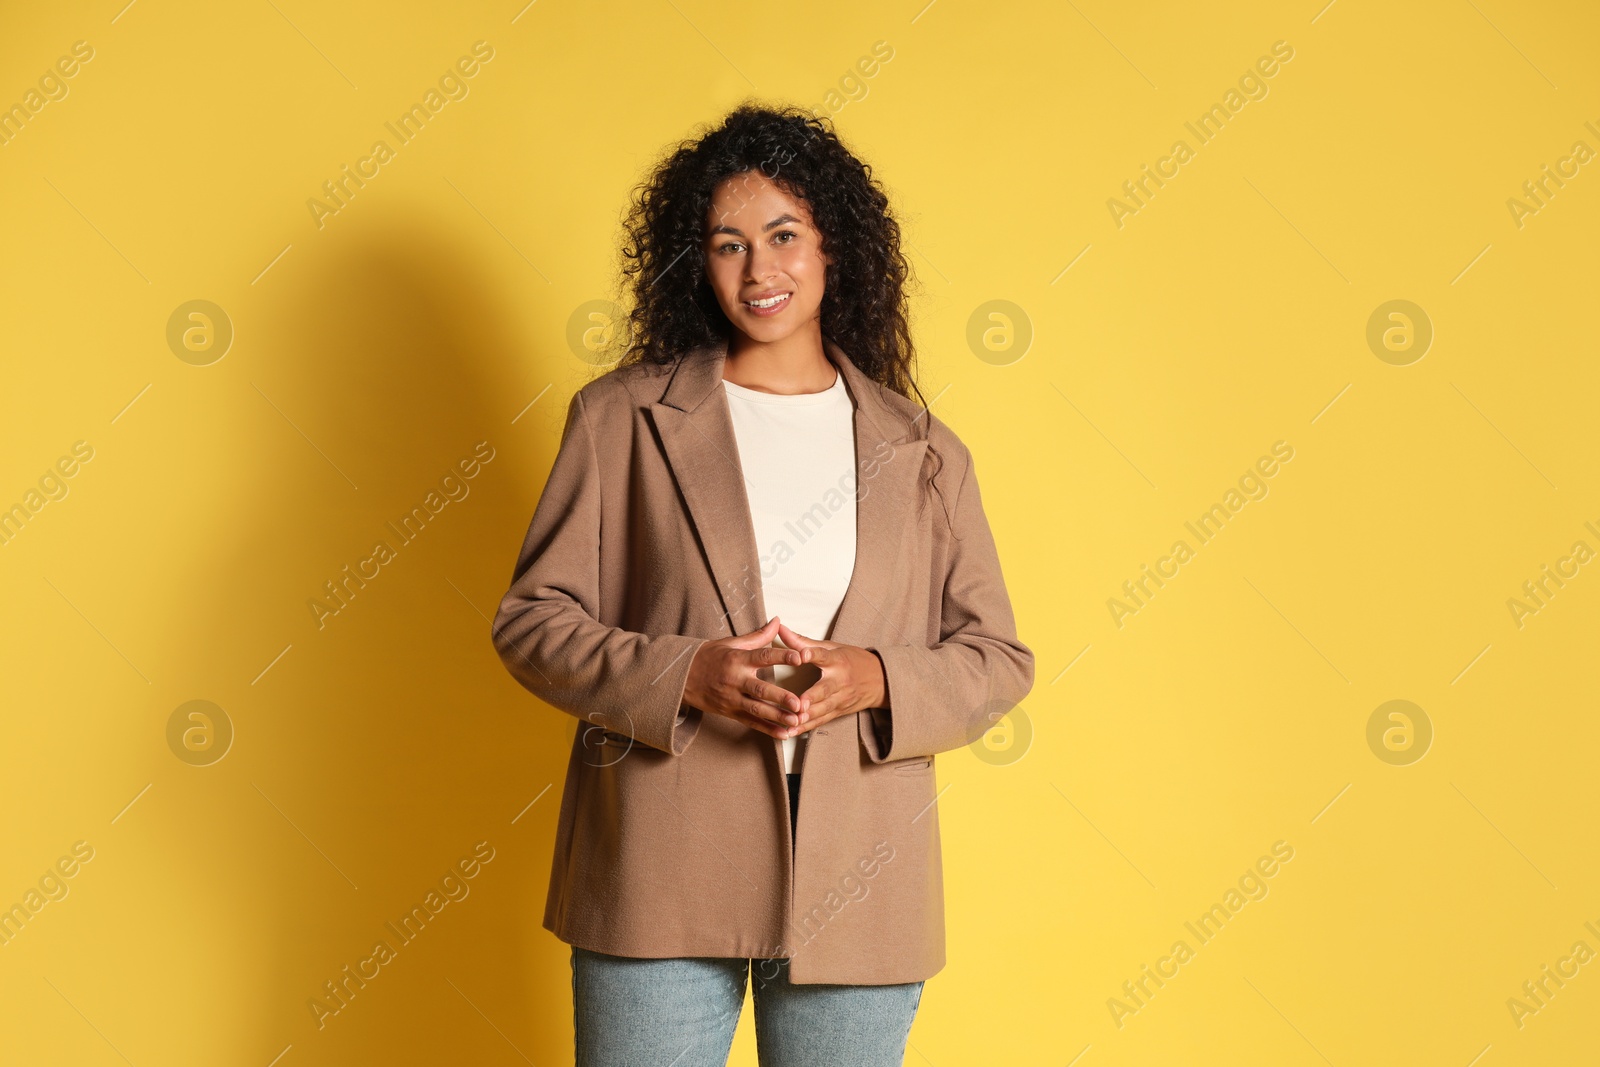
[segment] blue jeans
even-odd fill
[[[747,974],[754,974],[754,1011],[760,1067],[900,1067],[924,983],[888,985],[789,984],[788,960],[703,957],[642,959],[604,954],[572,946],[576,1067],[725,1067],[743,1005]]]

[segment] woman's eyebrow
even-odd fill
[[[792,223],[799,224],[803,221],[789,214],[783,214],[764,225],[763,232],[769,231],[775,227],[785,223]],[[746,236],[741,230],[729,226],[719,225],[710,230],[708,236],[720,233],[726,233],[742,237]]]

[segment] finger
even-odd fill
[[[793,666],[799,665],[803,660],[800,651],[795,649],[773,646],[769,646],[753,650],[750,656],[750,662],[759,665],[787,664]]]
[[[836,712],[823,715],[813,715],[804,722],[790,729],[797,731],[796,735],[811,732],[818,728],[839,717]]]
[[[837,646],[831,645],[815,644],[810,647],[807,661],[820,667],[831,666],[839,661],[841,655]]]
[[[835,681],[824,675],[799,695],[802,709],[810,712],[810,716],[813,718],[828,707],[841,688]]]
[[[753,688],[743,687],[735,698],[733,705],[749,714],[754,715],[776,725],[790,725],[788,716],[793,716],[798,722],[798,710],[791,710],[786,706],[769,702],[761,696],[755,695]],[[764,684],[756,681],[756,685]]]
[[[793,648],[802,649],[808,646],[814,646],[820,643],[795,632],[786,625],[782,624],[780,620],[777,632],[785,644]]]
[[[779,723],[772,722],[758,715],[747,711],[736,709],[732,716],[735,720],[743,723],[749,727],[780,740],[790,736],[787,732],[789,727]]]
[[[843,716],[842,708],[836,703],[824,713],[813,713],[803,722],[797,726],[789,728],[796,731],[795,736],[813,731]]]
[[[749,728],[781,739],[782,733],[787,728],[767,721],[757,716],[748,713],[736,707],[731,707],[722,712],[730,720],[741,724]]]
[[[747,634],[738,636],[729,640],[730,647],[742,649],[750,649],[770,646],[773,637],[778,633],[779,619],[775,616],[760,628]]]
[[[793,691],[773,681],[764,669],[762,673],[752,675],[741,688],[743,693],[776,709],[780,714],[784,723],[796,724],[806,720],[805,708],[800,696]]]
[[[743,695],[751,698],[763,706],[771,708],[775,714],[770,716],[773,720],[792,725],[801,722],[799,698],[790,691],[769,682],[753,677],[742,688]]]

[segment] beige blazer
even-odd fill
[[[855,494],[818,502],[817,521],[843,506],[857,507],[856,565],[829,640],[877,650],[885,667],[889,709],[840,717],[812,731],[801,747],[798,828],[792,839],[780,740],[681,703],[690,661],[705,640],[754,631],[767,621],[759,576],[770,545],[758,552],[722,377],[726,344],[696,349],[670,365],[619,367],[584,386],[570,400],[560,447],[492,627],[494,645],[512,676],[542,701],[578,718],[562,798],[543,925],[566,943],[616,956],[789,958],[792,983],[892,984],[926,980],[945,964],[943,894],[934,755],[970,745],[1031,690],[1035,658],[1019,638],[969,451],[943,422],[865,375],[836,344],[825,342],[853,400],[858,473]]]

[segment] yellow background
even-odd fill
[[[1038,655],[1036,690],[985,746],[940,758],[950,965],[926,986],[908,1064],[1572,1064],[1594,1055],[1600,964],[1592,961],[1519,1028],[1506,1002],[1600,926],[1594,659],[1600,567],[1592,561],[1519,628],[1506,603],[1581,540],[1600,549],[1594,321],[1600,163],[1590,162],[1520,228],[1506,202],[1600,125],[1593,6],[1575,3],[1039,4],[573,4],[110,3],[9,5],[0,23],[0,104],[18,100],[80,39],[95,54],[0,152],[5,228],[0,507],[19,502],[80,439],[94,455],[0,552],[5,668],[1,905],[18,901],[80,839],[95,855],[0,953],[1,1060],[21,1064],[560,1063],[571,1055],[568,950],[540,927],[569,724],[517,686],[494,655],[489,625],[555,450],[566,398],[596,372],[566,340],[575,309],[614,296],[619,217],[629,189],[662,150],[747,97],[819,108],[889,186],[921,284],[915,307],[923,390],[973,450],[1023,637]],[[470,889],[319,1032],[307,1003],[480,840],[496,850]],[[306,605],[484,439],[496,454],[429,528],[320,631]],[[320,229],[306,205],[480,39],[495,56]],[[1367,346],[1368,317],[1394,298],[1422,307],[1436,334],[1423,359],[1392,366]],[[220,305],[236,334],[223,359],[196,367],[168,347],[168,317],[196,298]],[[222,708],[236,735],[220,762],[186,765],[166,739],[174,709],[199,698]],[[1367,745],[1367,720],[1392,698],[1420,706],[1435,735],[1422,760],[1391,766]],[[1209,545],[1184,530],[1281,439],[1295,453]],[[1208,945],[1184,930],[1281,839],[1295,854]],[[1279,40],[1295,53],[1209,145],[1185,131]],[[1010,300],[1032,326],[1030,348],[984,359],[967,343],[970,318],[990,300]],[[1182,137],[1195,157],[1119,229],[1106,203]],[[1106,1002],[1183,937],[1196,956],[1119,1028]],[[1120,628],[1106,603],[1182,537],[1198,551]],[[881,39],[894,54],[867,79],[849,75]],[[755,1063],[748,1001],[731,1062]]]

